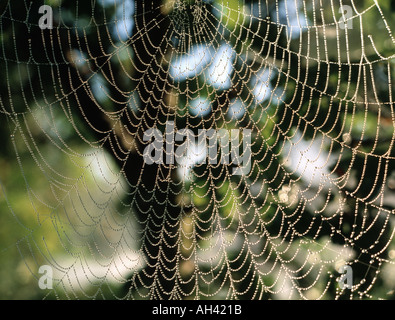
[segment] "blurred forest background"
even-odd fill
[[[341,29],[342,14],[339,1],[237,0],[188,1],[120,0],[76,1],[0,0],[0,227],[0,299],[113,298],[275,298],[394,298],[395,278],[394,207],[395,185],[393,88],[395,69],[394,57],[395,1],[340,1],[352,9],[351,28]],[[159,165],[144,166],[141,153],[145,145],[141,138],[144,131],[156,125],[162,132],[170,119],[179,128],[261,128],[253,134],[253,171],[247,178],[230,176],[219,166],[208,171],[207,165],[195,166],[195,179],[186,179],[182,171]],[[337,281],[339,264],[348,262],[353,267],[355,290],[339,290]],[[37,285],[40,265],[51,265],[55,270],[55,290],[41,290]],[[39,7],[50,4],[54,13],[54,29],[39,29]],[[228,78],[199,76],[217,55],[233,61],[230,68],[219,59],[211,74],[222,68]],[[216,244],[221,229],[230,244],[225,247]],[[199,61],[189,60],[190,70],[183,65],[188,56],[195,56]],[[200,12],[176,9],[183,4],[188,8],[199,8]],[[170,53],[169,43],[185,55]],[[310,162],[300,155],[310,153]]]

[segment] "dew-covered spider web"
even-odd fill
[[[3,280],[18,278],[12,289],[40,299],[308,299],[394,298],[395,281],[395,244],[394,240],[395,176],[393,86],[395,69],[394,8],[389,1],[367,0],[268,0],[264,1],[234,0],[107,0],[61,1],[0,0],[0,52],[1,190],[1,256]],[[42,266],[49,267],[53,274],[46,287],[39,287]]]

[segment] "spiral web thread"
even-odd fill
[[[11,195],[13,191],[3,187],[3,197],[16,221],[24,214],[35,217],[34,221],[20,222],[27,235],[14,243],[27,267],[38,280],[40,265],[50,265],[54,271],[54,284],[51,290],[43,292],[44,298],[171,299],[199,298],[244,299],[315,299],[331,297],[387,298],[384,293],[376,297],[374,289],[391,277],[395,245],[393,241],[394,223],[394,122],[392,90],[394,40],[391,29],[378,1],[162,1],[136,4],[132,1],[102,0],[90,2],[87,10],[79,1],[66,9],[61,1],[53,2],[55,24],[52,30],[40,30],[31,2],[7,3],[1,17],[1,64],[5,85],[0,102],[2,119],[6,119],[14,154],[30,211],[21,213]],[[163,160],[171,154],[165,147],[165,132],[173,135],[186,127],[197,135],[199,129],[240,133],[240,145],[236,148],[217,148],[216,160],[211,163],[203,144],[188,144],[184,154],[173,163],[134,163],[135,159],[146,159],[143,150],[153,141],[142,138],[150,127],[162,132]],[[233,175],[232,152],[239,148],[242,155],[243,128],[251,130],[251,170],[241,175]],[[339,288],[339,267],[349,265],[354,271],[352,288]],[[385,53],[374,41],[378,31],[385,40]],[[347,5],[353,13],[345,18],[339,9]],[[230,159],[228,165],[219,159],[226,156]],[[375,16],[375,26],[369,25],[371,16]],[[163,37],[153,41],[156,31]],[[34,182],[27,170],[34,170]],[[153,171],[155,178],[143,178]]]

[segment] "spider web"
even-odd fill
[[[301,1],[297,0],[255,1],[191,1],[175,0],[159,1],[105,0],[68,3],[60,1],[45,2],[54,9],[54,29],[40,29],[38,7],[44,4],[25,1],[1,2],[1,63],[4,82],[1,88],[1,118],[6,131],[2,133],[13,149],[9,159],[17,166],[12,176],[19,176],[19,190],[26,196],[16,198],[6,178],[1,178],[3,201],[25,235],[9,243],[2,252],[16,249],[36,282],[41,276],[39,266],[48,265],[53,269],[53,287],[40,293],[44,298],[169,299],[262,299],[390,298],[393,286],[394,232],[394,120],[392,95],[394,43],[391,27],[383,11],[389,6],[375,1]],[[352,285],[344,287],[339,285],[344,265],[353,270]]]

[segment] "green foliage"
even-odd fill
[[[366,157],[373,154],[383,156],[391,147],[394,132],[392,106],[382,105],[381,112],[373,102],[366,108],[362,101],[384,102],[393,91],[388,82],[394,83],[394,61],[382,59],[393,55],[395,49],[388,30],[395,30],[395,12],[388,1],[379,2],[382,12],[375,10],[374,1],[358,1],[358,9],[365,14],[353,18],[354,29],[348,31],[347,56],[345,43],[337,44],[339,31],[328,2],[315,24],[324,24],[329,29],[317,28],[311,32],[311,37],[289,42],[285,31],[281,33],[270,23],[253,24],[242,7],[242,1],[215,0],[212,7],[220,12],[218,20],[226,27],[222,34],[237,51],[238,57],[257,51],[262,61],[255,60],[251,70],[257,70],[266,63],[280,75],[270,80],[270,85],[281,92],[271,96],[268,103],[255,106],[248,83],[243,81],[243,68],[232,74],[239,96],[253,106],[243,120],[230,122],[222,115],[227,111],[222,106],[232,93],[216,91],[201,75],[197,81],[184,80],[179,83],[179,92],[184,92],[186,88],[210,100],[216,117],[202,124],[210,128],[214,120],[217,127],[236,128],[240,125],[259,127],[252,152],[261,161],[252,170],[250,180],[262,183],[260,197],[244,197],[252,185],[239,178],[223,179],[227,173],[220,167],[206,171],[207,167],[195,168],[199,176],[177,194],[199,214],[199,222],[184,216],[185,232],[182,244],[195,244],[204,253],[208,250],[212,231],[226,229],[229,233],[224,235],[230,243],[235,242],[243,230],[246,240],[258,228],[262,228],[263,245],[258,247],[270,263],[258,270],[263,274],[256,278],[251,264],[261,265],[244,247],[230,246],[217,255],[216,267],[207,264],[200,267],[207,282],[202,284],[201,291],[210,295],[218,283],[225,282],[224,289],[217,294],[221,298],[230,297],[225,288],[232,286],[226,270],[218,267],[225,265],[232,270],[240,291],[251,281],[262,292],[260,297],[276,297],[262,290],[275,284],[282,271],[271,275],[269,269],[285,265],[293,272],[296,279],[312,266],[311,276],[294,284],[305,288],[322,271],[318,290],[325,291],[323,298],[333,298],[337,293],[329,274],[336,274],[335,264],[329,262],[319,272],[319,261],[332,259],[332,254],[347,244],[342,237],[334,234],[332,226],[341,227],[345,236],[357,232],[359,222],[373,220],[378,212],[358,200],[372,203],[379,192],[385,175],[390,176],[395,169],[392,163]],[[101,148],[106,141],[96,139],[95,133],[78,111],[78,96],[62,91],[67,79],[57,79],[56,68],[47,62],[52,60],[49,48],[35,47],[30,45],[31,39],[39,39],[41,32],[19,21],[35,21],[37,15],[24,16],[23,10],[12,14],[6,9],[5,1],[0,1],[1,24],[0,41],[3,50],[0,63],[7,80],[0,84],[0,133],[4,142],[0,147],[0,235],[0,293],[3,298],[38,299],[47,295],[37,287],[37,267],[48,262],[51,254],[77,257],[87,253],[94,244],[81,235],[87,229],[74,227],[78,217],[72,215],[79,197],[82,203],[89,201],[90,193],[97,181],[88,164],[78,162],[82,155],[88,155]],[[364,180],[361,188],[345,187],[352,194],[343,205],[356,211],[363,219],[356,224],[352,210],[327,218],[333,211],[317,215],[318,209],[309,211],[290,201],[281,201],[281,186],[298,186],[299,177],[284,172],[281,152],[298,129],[305,132],[305,138],[313,139],[318,131],[327,134],[335,143],[327,148],[339,152],[338,171],[352,166],[354,181]],[[129,43],[118,43],[108,52],[113,40],[109,37],[106,22],[113,21],[116,8],[104,8],[98,4],[93,10],[91,1],[46,1],[49,5],[62,7],[59,18],[65,26],[73,26],[80,37],[71,36],[70,46],[90,57],[98,57],[85,62],[86,73],[105,75],[108,67],[117,78],[105,80],[105,86],[111,97],[105,97],[100,106],[114,122],[127,119],[123,107],[129,99],[124,92],[113,90],[114,84],[126,91],[137,87],[133,59],[138,59]],[[189,119],[187,106],[191,97],[180,93],[177,97],[176,112],[179,128],[188,123],[196,129],[201,119]],[[99,290],[104,297],[126,294],[125,285],[114,286],[98,282],[86,290],[88,296],[95,296]],[[371,264],[369,255],[357,251],[362,266],[355,266],[357,280],[375,276],[371,270],[378,267],[378,259]],[[293,233],[277,239],[275,234],[280,234],[285,220],[294,226],[295,232],[309,230],[295,242]],[[384,296],[394,285],[383,276],[376,287],[369,293],[373,296]],[[127,199],[110,199],[110,209],[91,203],[98,211],[117,208]],[[310,262],[302,270],[294,271],[291,259]],[[386,227],[381,242],[390,241],[385,253],[395,247]],[[368,234],[355,242],[361,248],[368,246],[370,240]],[[158,112],[158,122],[165,125],[168,116]],[[371,74],[371,63],[382,65],[376,74]],[[136,98],[136,114],[141,113],[143,103]],[[351,137],[347,148],[342,140],[345,132]],[[336,206],[339,200],[329,193],[327,197]],[[252,228],[239,229],[241,219]],[[257,36],[255,40],[249,39],[248,27]],[[131,212],[130,206],[121,207],[125,216]],[[364,68],[360,66],[362,48],[364,52]],[[253,220],[257,211],[261,219],[261,224]],[[41,92],[47,100],[42,100],[33,94]],[[269,1],[273,16],[276,2]],[[321,42],[326,31],[328,35],[326,44]],[[288,65],[279,65],[278,60],[287,61]],[[39,71],[35,64],[44,63],[43,67]],[[376,223],[373,231],[385,225]],[[102,61],[112,54],[108,64]],[[345,64],[327,63],[327,59]],[[51,40],[58,38],[55,29]],[[18,5],[10,4],[8,8],[16,9]],[[182,255],[192,255],[187,249]],[[326,292],[325,284],[332,282]],[[365,85],[371,89],[360,90]],[[267,42],[277,43],[268,47]],[[342,15],[335,13],[336,20]],[[292,251],[284,250],[291,245]],[[394,272],[388,265],[385,269]]]

